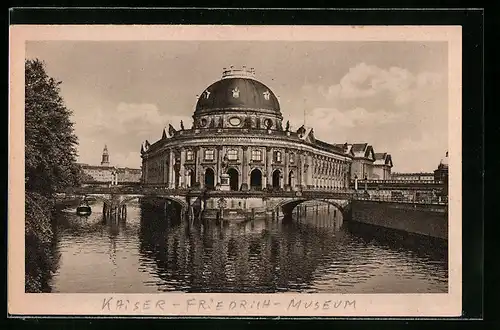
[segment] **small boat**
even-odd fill
[[[86,200],[84,200],[76,209],[76,213],[79,215],[90,215],[92,211],[91,212],[91,208]]]

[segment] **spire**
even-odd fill
[[[101,166],[109,166],[109,155],[107,147],[107,145],[105,145],[103,151],[102,155]]]

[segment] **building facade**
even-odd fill
[[[434,181],[434,174],[429,172],[418,172],[414,173],[392,173],[391,178],[393,180],[414,181]]]
[[[448,162],[448,152],[446,152],[445,158],[440,161],[440,163],[435,171],[433,176],[435,181],[446,181],[448,178],[448,173],[449,169]]]
[[[391,180],[391,170],[393,166],[392,160],[392,156],[387,153],[375,153],[375,159],[372,165],[372,178],[379,180]]]
[[[100,165],[79,164],[83,170],[84,176],[82,183],[86,185],[93,184],[110,184],[114,185],[119,184],[139,184],[142,176],[142,169],[138,169],[123,167],[125,168],[111,166],[109,160],[109,154],[107,146],[105,144],[103,151]]]
[[[351,181],[357,179],[364,180],[362,179],[375,180],[387,180],[391,178],[391,171],[393,166],[392,157],[388,152],[380,153],[375,153],[373,146],[366,143],[347,144],[346,142],[345,147],[347,151],[352,157],[352,162],[350,176]],[[336,144],[340,147],[342,145]]]
[[[288,122],[284,124],[279,102],[274,93],[265,85],[257,80],[253,69],[236,69],[232,68],[223,70],[222,78],[209,86],[199,96],[193,116],[192,128],[186,129],[182,123],[179,131],[171,125],[164,131],[161,139],[152,144],[147,141],[141,146],[142,166],[142,180],[144,184],[155,185],[172,188],[186,188],[196,186],[200,188],[219,189],[223,175],[228,175],[230,189],[242,191],[268,189],[299,190],[304,188],[315,189],[346,189],[349,185],[353,157],[347,145],[334,145],[316,139],[312,128],[301,126],[297,131],[291,131]]]

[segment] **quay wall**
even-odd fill
[[[407,232],[413,234],[423,235],[440,239],[448,240],[448,213],[446,205],[432,204],[421,204],[381,201],[353,200],[351,206],[351,215],[350,219],[345,219],[355,223],[359,223]]]

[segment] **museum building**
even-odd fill
[[[272,90],[256,79],[254,69],[236,69],[232,68],[223,70],[222,78],[209,86],[200,94],[193,117],[193,126],[189,129],[184,129],[184,123],[178,131],[171,125],[164,131],[161,139],[151,145],[147,140],[141,147],[143,183],[163,186],[171,188],[199,186],[200,188],[219,189],[222,175],[228,175],[230,190],[259,190],[263,188],[293,190],[304,188],[329,189],[340,189],[348,187],[353,156],[346,145],[338,146],[315,139],[313,129],[302,126],[297,131],[291,131],[288,121],[284,126],[279,102]]]

